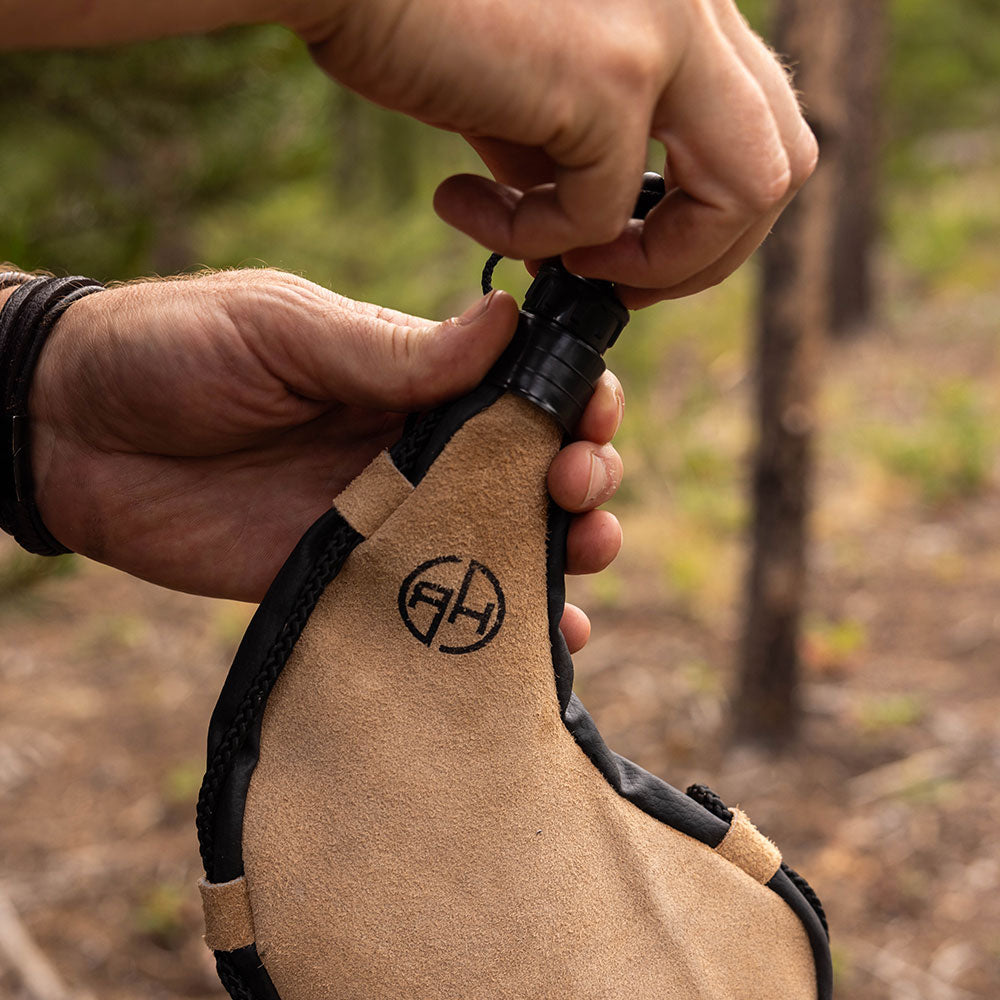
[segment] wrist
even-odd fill
[[[0,525],[25,548],[38,554],[55,555],[68,550],[51,532],[43,520],[36,501],[32,464],[32,439],[29,403],[39,359],[51,329],[72,303],[103,288],[99,283],[83,278],[36,278],[17,287],[4,304],[0,316],[0,389],[3,419],[0,440],[3,450],[0,461]]]

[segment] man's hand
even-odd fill
[[[496,179],[462,175],[450,178],[437,190],[436,207],[442,217],[491,249],[524,260],[563,254],[566,265],[577,273],[615,280],[624,303],[633,308],[697,291],[722,280],[752,253],[814,166],[818,149],[783,69],[730,0],[550,0],[538,5],[518,0],[448,0],[340,2],[286,4],[286,21],[308,41],[317,63],[345,85],[380,104],[468,137]],[[650,137],[664,144],[668,195],[643,223],[628,221],[641,183]]]
[[[166,4],[125,4],[115,0],[0,0],[4,23],[0,48],[81,46],[153,38],[264,20],[282,21],[306,39],[319,66],[351,89],[380,104],[467,137],[496,179],[462,175],[447,179],[437,191],[436,208],[443,218],[493,250],[528,260],[561,254],[570,270],[619,282],[619,295],[630,308],[692,293],[721,281],[753,252],[815,165],[817,148],[783,68],[742,17],[733,0],[520,0],[181,0]],[[663,143],[668,196],[642,223],[628,221],[644,172],[649,138]]]
[[[378,452],[399,437],[406,410],[423,410],[475,386],[506,345],[516,325],[516,304],[502,291],[476,303],[464,316],[438,324],[346,299],[298,277],[274,270],[254,270],[116,287],[74,303],[49,338],[35,373],[31,397],[33,471],[41,514],[55,537],[74,550],[170,588],[256,602],[305,529]],[[580,514],[571,529],[567,552],[570,572],[596,572],[615,558],[622,539],[614,515],[593,509],[611,497],[621,477],[621,460],[609,442],[621,419],[622,395],[616,379],[607,373],[578,427],[580,438],[561,451],[550,469],[549,488],[557,503]],[[563,624],[571,649],[583,646],[590,629],[584,613],[569,606]]]

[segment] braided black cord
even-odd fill
[[[816,914],[829,941],[829,927],[824,908],[818,896],[806,879],[784,862],[781,862],[781,869],[805,898]],[[718,795],[706,786],[698,784],[692,784],[685,793],[719,818],[728,823],[732,823],[733,815]]]
[[[229,959],[221,955],[217,955],[216,960],[217,973],[223,986],[234,1000],[257,1000],[253,993],[246,987],[241,977],[232,967]]]
[[[714,815],[725,822],[732,824],[733,814],[726,806],[721,798],[708,787],[700,784],[692,784],[686,791],[687,795],[696,801]]]
[[[29,281],[34,280],[34,275],[28,273],[17,271],[5,271],[0,273],[0,290],[25,284]]]
[[[321,593],[337,573],[358,539],[357,533],[345,522],[336,530],[325,551],[305,581],[285,626],[272,644],[226,733],[210,760],[198,798],[196,823],[202,859],[207,872],[212,872],[211,861],[214,844],[214,804],[233,758],[244,742],[263,703],[278,677]]]
[[[799,891],[807,900],[819,919],[828,940],[830,936],[829,926],[825,910],[818,896],[806,879],[784,862],[781,862],[781,869],[793,883]]]
[[[407,421],[402,437],[389,449],[393,462],[401,473],[412,481],[412,472],[419,458],[450,404],[444,404],[423,414],[411,414]]]
[[[50,556],[66,553],[70,550],[53,537],[44,523],[36,502],[31,464],[29,398],[35,369],[46,341],[57,321],[73,302],[103,289],[102,283],[80,276],[55,278],[23,276],[18,272],[3,272],[0,276],[0,287],[18,286],[0,310],[0,450],[0,526],[23,547],[33,553]]]
[[[492,253],[483,268],[481,281],[483,294],[485,295],[492,291],[492,284],[493,274],[498,263],[503,259],[503,255],[496,253]]]

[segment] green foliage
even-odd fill
[[[844,946],[833,943],[831,947],[831,954],[833,969],[834,986],[839,988],[844,986],[851,978],[853,970],[852,956]]]
[[[807,662],[815,669],[824,672],[840,671],[850,666],[868,644],[868,634],[864,624],[852,618],[842,618],[837,620],[818,619],[810,621],[806,624],[804,639],[804,651]]]
[[[214,603],[214,613],[212,617],[213,632],[218,641],[226,650],[235,649],[246,630],[249,621],[254,609],[252,605],[235,601],[221,600]]]
[[[154,943],[167,950],[176,950],[183,942],[187,925],[186,907],[189,896],[189,889],[186,884],[162,883],[152,887],[134,909],[134,924],[137,931],[151,939]]]
[[[866,699],[858,706],[857,713],[858,723],[863,730],[871,734],[876,735],[903,728],[908,728],[921,722],[926,717],[927,707],[922,697],[911,694],[900,694]]]
[[[200,788],[205,765],[201,759],[196,758],[175,764],[167,773],[163,781],[163,798],[169,804],[175,806],[191,806],[196,802]]]
[[[912,427],[885,426],[874,438],[875,451],[891,472],[914,484],[924,502],[933,507],[981,493],[989,482],[995,455],[996,435],[975,386],[962,380],[944,382],[935,388],[929,401],[926,414]]]
[[[104,613],[95,613],[89,616],[77,642],[77,655],[82,658],[97,657],[107,658],[138,650],[149,637],[149,622],[139,615],[114,611]]]
[[[429,207],[432,189],[448,172],[474,167],[475,159],[462,141],[371,106],[335,86],[314,67],[303,45],[282,28],[262,27],[101,51],[7,56],[0,66],[0,87],[20,98],[11,104],[0,140],[0,177],[4,177],[5,211],[0,221],[0,256],[24,267],[83,272],[107,279],[191,269],[265,263],[293,270],[359,298],[370,298],[416,312],[437,313],[468,298],[484,254],[438,221]]]
[[[963,135],[949,133],[923,145],[923,159],[908,181],[897,186],[887,204],[887,219],[893,252],[909,271],[933,291],[962,292],[994,289],[1000,269],[1000,199],[997,195],[997,172],[1000,167],[1000,135],[982,134]],[[974,162],[963,165],[954,162],[964,147]]]
[[[295,270],[350,294],[430,315],[453,311],[473,293],[481,251],[437,221],[429,205],[434,186],[450,172],[482,168],[462,141],[366,104],[333,84],[314,67],[304,46],[281,27],[258,27],[98,51],[6,55],[0,65],[0,87],[19,98],[8,105],[0,145],[4,209],[0,222],[0,255],[24,266],[83,272],[106,278],[263,262]],[[1000,43],[992,0],[966,0],[944,5],[925,0],[895,0],[887,114],[897,175],[917,181],[917,198],[894,207],[892,223],[907,235],[899,244],[915,267],[928,272],[961,254],[971,238],[977,247],[996,244],[997,219],[988,223],[969,205],[929,211],[918,202],[928,164],[919,140],[930,134],[984,123],[1000,97]],[[616,354],[634,384],[642,388],[664,342],[662,329],[653,342],[631,332],[632,355]],[[772,4],[747,0],[741,6],[753,24],[766,33]],[[680,304],[671,313],[695,315]]]
[[[0,561],[0,603],[19,597],[50,579],[64,577],[75,573],[79,565],[75,556],[67,555],[50,558],[32,555],[19,549],[10,549]]]
[[[888,82],[888,119],[893,141],[905,141],[944,128],[978,127],[995,117],[1000,95],[1000,33],[997,29],[997,8],[995,0],[954,0],[946,4],[935,0],[892,0],[893,49]]]
[[[588,595],[600,607],[608,609],[616,609],[620,607],[627,593],[625,582],[622,577],[614,568],[610,567],[601,573],[596,575],[589,580]]]
[[[699,659],[682,662],[677,669],[684,679],[686,688],[696,694],[722,700],[725,696],[725,675],[717,666],[707,661]]]

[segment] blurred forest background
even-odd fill
[[[679,786],[701,780],[746,809],[815,886],[831,917],[839,996],[868,1000],[962,1000],[1000,995],[1000,418],[1000,12],[994,0],[891,0],[887,26],[865,28],[877,69],[871,109],[852,91],[857,39],[816,58],[826,75],[802,86],[820,118],[827,93],[843,97],[831,120],[875,129],[852,144],[818,121],[824,152],[874,151],[872,301],[836,333],[813,301],[799,300],[802,315],[821,317],[790,346],[809,345],[785,374],[806,375],[808,440],[801,485],[814,504],[794,610],[775,741],[741,729],[739,707],[762,693],[746,638],[760,609],[746,586],[752,534],[761,537],[751,471],[759,427],[755,372],[771,316],[788,316],[788,302],[773,304],[783,237],[795,241],[795,216],[763,267],[758,259],[715,290],[638,313],[609,360],[625,385],[629,408],[619,441],[628,476],[612,507],[625,526],[625,552],[611,570],[569,588],[594,619],[594,639],[578,658],[578,688],[612,746]],[[0,256],[21,266],[118,279],[212,267],[272,265],[293,270],[345,294],[431,317],[455,314],[476,296],[484,251],[439,222],[430,207],[434,186],[449,173],[478,168],[462,141],[368,106],[326,81],[287,31],[265,27],[100,52],[0,56],[0,88],[7,96],[0,142]],[[193,818],[208,716],[251,608],[169,593],[74,557],[38,561],[0,544],[0,997],[22,1000],[219,997],[201,926]],[[792,20],[812,4],[740,4],[764,33],[811,70]],[[811,186],[828,210],[855,197],[818,176]],[[517,293],[527,283],[516,264],[502,265],[497,281]],[[880,4],[839,0],[851,18],[870,17]],[[833,215],[817,230],[831,254]]]

